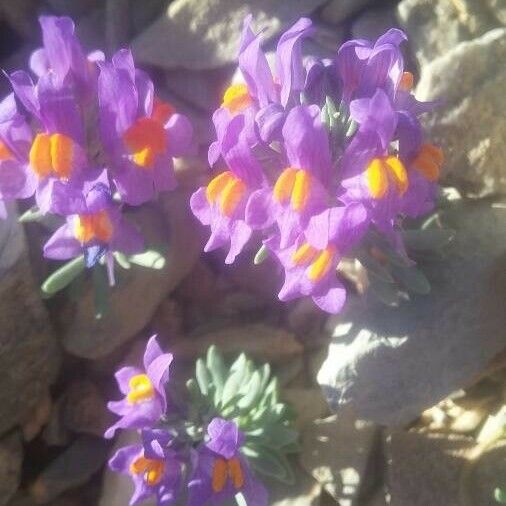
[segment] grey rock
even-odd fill
[[[91,286],[87,286],[84,295],[80,297],[77,302],[70,303],[63,315],[64,334],[63,343],[68,352],[81,357],[90,358],[97,358],[105,356],[133,337],[149,323],[161,301],[172,291],[191,269],[200,254],[202,247],[201,236],[193,231],[194,221],[188,208],[188,196],[186,192],[174,192],[160,197],[162,209],[154,207],[145,207],[135,212],[131,217],[142,231],[148,245],[158,245],[166,255],[166,265],[159,270],[133,266],[129,270],[117,269],[117,286],[110,291],[108,312],[100,319],[94,319],[94,300]]]
[[[340,414],[323,419],[314,421],[302,434],[302,450],[300,456],[300,463],[325,489],[339,504],[352,506],[356,504],[357,498],[368,490],[375,478],[375,471],[370,465],[376,444],[379,442],[379,430],[376,425],[357,419],[349,409]]]
[[[48,3],[55,12],[59,15],[70,16],[75,20],[79,17],[87,13],[95,8],[100,4],[99,0],[73,0],[69,2],[68,0],[48,0]]]
[[[59,349],[45,309],[41,301],[38,288],[33,279],[27,255],[23,231],[18,223],[16,214],[10,213],[5,221],[0,222],[0,368],[4,373],[0,388],[0,433],[28,420],[44,396],[57,373],[59,365]]]
[[[267,40],[294,23],[300,16],[309,14],[324,2],[324,0],[293,0],[289,2],[279,2],[275,0],[256,0],[252,2],[245,2],[241,0],[176,0],[170,3],[165,15],[161,17],[133,41],[132,46],[137,59],[142,63],[168,68],[208,69],[222,66],[236,60],[243,21],[247,14],[252,12],[257,30],[263,30]]]
[[[397,25],[394,8],[388,5],[376,8],[367,10],[354,21],[351,28],[353,38],[362,38],[374,40],[391,28]]]
[[[400,24],[407,31],[416,55],[422,66],[437,57],[445,54],[456,47],[459,43],[479,36],[499,25],[494,13],[500,11],[499,6],[493,7],[494,0],[460,0],[456,1],[440,0],[403,0],[398,6],[397,12]]]
[[[469,42],[464,42],[422,68],[421,78],[417,88],[417,98],[424,100],[442,99],[442,104],[427,118],[426,125],[431,133],[431,137],[444,148],[446,160],[442,173],[450,183],[467,192],[480,194],[506,192],[506,172],[504,168],[504,160],[506,156],[506,96],[504,92],[504,84],[506,80],[506,28],[493,30]]]
[[[422,266],[432,285],[432,292],[425,296],[415,296],[411,302],[403,302],[399,308],[392,308],[366,297],[349,304],[344,314],[329,319],[329,330],[334,332],[327,358],[318,374],[318,380],[333,411],[350,404],[360,417],[384,424],[401,425],[407,423],[454,391],[473,383],[495,355],[505,348],[505,324],[504,301],[506,294],[506,228],[504,224],[504,209],[492,207],[489,200],[458,202],[442,213],[442,220],[456,231],[456,238],[446,260]]]
[[[31,495],[38,504],[54,504],[54,500],[64,492],[87,482],[105,463],[108,452],[108,445],[104,439],[87,436],[81,436],[52,462],[38,477],[30,488]]]
[[[295,476],[295,485],[287,485],[276,482],[270,482],[266,484],[269,491],[269,502],[270,506],[319,506],[322,486],[296,463],[294,463],[293,468]]]
[[[281,391],[282,399],[291,405],[294,409],[297,415],[295,422],[297,429],[301,430],[314,421],[314,420],[326,417],[328,414],[328,406],[325,401],[320,390],[316,388],[290,388],[285,388]]]
[[[386,447],[388,463],[387,480],[389,491],[391,495],[391,506],[459,506],[463,504],[460,499],[460,478],[466,466],[466,458],[473,446],[473,439],[460,436],[447,437],[434,435],[423,435],[415,433],[398,431],[391,434],[387,441]],[[471,504],[489,504],[472,502]]]
[[[0,506],[5,506],[14,495],[20,483],[22,461],[23,459],[23,451],[20,434],[15,432],[0,439]]]
[[[503,25],[506,25],[506,3],[502,0],[485,0],[485,1],[498,21]]]
[[[332,0],[326,5],[325,5],[321,12],[321,19],[326,22],[332,24],[338,24],[359,12],[368,5],[372,3],[372,0]]]

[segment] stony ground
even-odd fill
[[[506,5],[499,0],[404,0],[397,2],[362,0],[251,0],[110,0],[0,0],[0,66],[8,71],[24,66],[39,37],[35,16],[42,12],[70,14],[77,20],[78,30],[88,48],[131,45],[140,64],[154,76],[162,95],[191,117],[196,127],[199,150],[177,169],[181,189],[132,216],[152,241],[166,246],[168,261],[163,271],[132,269],[122,274],[105,319],[94,321],[92,294],[87,283],[50,301],[41,301],[37,286],[53,267],[40,261],[40,246],[45,231],[32,224],[23,231],[14,218],[0,225],[0,461],[0,505],[124,506],[131,489],[118,477],[103,470],[111,448],[100,436],[111,420],[104,403],[116,395],[111,375],[119,365],[138,361],[145,338],[155,331],[177,358],[176,381],[188,374],[192,361],[214,342],[230,357],[243,350],[260,361],[270,361],[299,417],[302,451],[295,461],[298,479],[295,487],[272,486],[272,505],[457,506],[492,505],[495,486],[506,486],[506,448],[503,442],[489,443],[487,438],[492,416],[506,404],[506,273],[506,142],[506,67]],[[348,37],[375,37],[392,25],[404,27],[411,39],[406,58],[418,81],[417,96],[422,99],[444,98],[444,104],[426,122],[448,157],[443,182],[457,188],[462,197],[442,212],[441,219],[458,232],[444,259],[420,263],[432,285],[432,293],[387,308],[367,293],[367,278],[359,266],[348,266],[349,286],[364,297],[352,297],[345,314],[328,319],[305,300],[281,306],[275,298],[279,275],[268,261],[258,268],[252,265],[253,252],[246,252],[234,266],[224,268],[221,254],[201,256],[204,232],[189,214],[186,204],[190,190],[207,179],[203,155],[213,133],[209,119],[234,71],[240,25],[247,12],[253,12],[267,38],[266,49],[272,49],[278,34],[302,15],[311,15],[318,29],[306,52],[328,56]],[[123,445],[130,435],[120,435]]]

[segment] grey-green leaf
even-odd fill
[[[242,451],[247,457],[252,466],[257,472],[262,474],[267,477],[273,478],[284,483],[291,485],[294,481],[293,474],[290,466],[282,454],[274,450],[263,447],[247,445],[243,447]]]
[[[226,376],[228,372],[222,356],[213,344],[208,350],[206,360],[206,364],[211,376],[212,382],[215,389],[215,397],[214,402],[216,406],[220,402]]]
[[[430,283],[424,274],[424,273],[415,267],[404,268],[395,268],[394,273],[396,277],[405,287],[409,291],[420,294],[425,295],[429,293],[431,289]]]
[[[211,377],[206,365],[203,360],[199,358],[196,363],[196,377],[198,385],[202,395],[207,396],[209,392],[209,386],[211,382]]]
[[[68,262],[51,274],[44,282],[41,287],[44,294],[51,296],[63,289],[71,283],[85,268],[84,256],[82,255]]]
[[[253,373],[249,382],[248,382],[245,395],[238,401],[237,406],[242,410],[248,410],[252,408],[254,404],[257,400],[261,393],[262,380],[262,376],[258,370],[253,372]]]
[[[267,258],[269,256],[269,252],[268,248],[264,245],[262,245],[256,253],[253,261],[254,265],[259,265],[263,263]]]
[[[506,490],[498,488],[496,488],[494,492],[494,497],[497,502],[501,504],[506,504]]]
[[[44,216],[44,215],[39,209],[37,206],[33,206],[33,207],[24,212],[18,219],[18,221],[22,223],[35,222],[39,222]]]
[[[166,261],[165,257],[159,252],[155,250],[147,250],[142,253],[129,256],[128,259],[129,262],[140,266],[152,269],[159,270],[163,269],[165,267]]]

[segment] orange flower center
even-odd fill
[[[242,111],[252,104],[253,100],[249,93],[248,89],[246,84],[233,84],[227,88],[224,94],[223,98],[222,107],[226,108],[233,114],[235,114]]]
[[[132,377],[129,382],[129,392],[127,395],[127,401],[131,404],[135,404],[153,398],[155,391],[152,383],[149,377],[145,374],[140,374]]]
[[[229,478],[237,491],[242,488],[244,484],[244,475],[239,458],[234,457],[230,459],[217,458],[214,463],[212,473],[212,488],[215,493],[221,492],[225,487]]]
[[[72,172],[72,166],[74,154],[74,143],[72,139],[66,135],[57,133],[53,134],[39,133],[35,138],[30,149],[29,158],[31,169],[41,178],[46,177],[50,175],[54,175],[61,179],[65,180],[69,178]]]
[[[308,202],[312,185],[312,177],[308,171],[289,167],[284,170],[278,178],[274,186],[273,193],[274,198],[278,203],[283,204],[290,202],[291,206],[293,210],[299,212],[304,210]]]
[[[386,156],[388,157],[375,158],[370,162],[366,170],[367,183],[372,197],[376,199],[382,199],[386,195],[390,185],[392,182],[400,195],[404,194],[409,185],[407,172],[402,162],[395,156]]]
[[[123,135],[123,140],[131,154],[134,162],[140,167],[146,169],[152,169],[157,157],[165,152],[167,144],[166,134],[162,124],[156,119],[143,117],[139,119],[130,127],[126,131]],[[164,115],[163,108],[156,113],[159,115]]]
[[[412,73],[406,71],[405,73],[404,71],[399,84],[399,89],[403,91],[407,91],[408,92],[412,90],[414,83],[414,77]]]
[[[426,179],[432,182],[437,181],[439,177],[441,167],[444,162],[444,156],[441,149],[431,144],[423,144],[421,147],[419,152],[413,162],[414,167],[422,173]]]
[[[13,154],[6,144],[0,141],[0,162],[14,158]]]
[[[174,107],[170,104],[161,100],[157,97],[155,97],[154,100],[152,113],[150,118],[156,121],[162,125],[164,125],[168,120],[175,112]]]
[[[292,262],[297,266],[308,266],[307,273],[308,278],[313,282],[319,282],[328,273],[332,266],[337,250],[332,244],[323,250],[319,250],[307,243],[303,243],[292,255]]]
[[[142,456],[136,459],[130,466],[130,474],[143,475],[144,480],[148,485],[153,486],[157,485],[161,480],[165,471],[165,464],[163,460],[149,459]]]
[[[244,182],[230,171],[226,171],[213,178],[206,188],[206,196],[208,201],[211,205],[217,203],[222,214],[229,217],[233,214],[242,199],[247,188]]]
[[[79,215],[76,220],[74,234],[77,239],[84,245],[94,239],[101,241],[106,243],[110,241],[113,231],[113,227],[107,211],[100,211],[96,213],[84,215]]]

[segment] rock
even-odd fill
[[[456,1],[438,0],[403,0],[398,5],[397,12],[400,24],[407,32],[419,62],[422,66],[453,49],[460,43],[482,35],[487,31],[499,25],[493,14],[500,11],[499,7],[493,7],[494,0],[485,1],[481,0],[460,0]],[[454,77],[447,79],[454,82]],[[444,76],[450,76],[446,72]]]
[[[171,298],[166,298],[159,306],[151,324],[154,333],[158,334],[171,335],[173,336],[182,334],[183,317],[181,308],[177,301]]]
[[[215,344],[224,355],[235,356],[243,352],[250,357],[262,362],[268,362],[273,364],[284,363],[302,354],[303,349],[291,333],[282,328],[276,328],[261,323],[257,323],[223,328],[200,336],[186,337],[169,343],[170,350],[180,361],[192,361],[199,357],[204,356],[209,346]]]
[[[295,485],[286,485],[272,481],[268,483],[269,497],[269,502],[270,506],[319,506],[322,486],[318,483],[309,475],[295,461],[293,468],[295,475]]]
[[[133,493],[133,484],[131,479],[126,475],[114,472],[107,468],[104,474],[101,493],[98,506],[124,506],[128,504]],[[122,431],[117,438],[113,449],[110,453],[111,457],[115,451],[122,447],[139,443],[139,435],[134,431]],[[156,500],[152,499],[143,503],[143,506],[156,506]]]
[[[71,3],[67,0],[48,0],[47,4],[48,3],[55,12],[56,14],[64,16],[71,16],[75,22],[78,18],[94,9],[99,6],[99,0],[73,0]]]
[[[282,399],[291,405],[294,409],[297,415],[296,424],[297,429],[300,431],[315,420],[328,416],[328,407],[325,400],[322,395],[320,390],[313,388],[284,388],[281,392]]]
[[[272,368],[272,374],[277,377],[279,385],[283,389],[288,387],[293,388],[305,388],[307,385],[307,377],[304,365],[304,355],[298,355],[286,361],[276,362]]]
[[[113,417],[106,408],[106,401],[102,395],[100,390],[92,381],[85,379],[75,381],[68,386],[63,396],[62,411],[61,415],[63,424],[65,428],[75,433],[86,434],[102,437],[106,428],[113,424]]]
[[[325,1],[323,0],[294,0],[288,3],[271,0],[257,0],[253,2],[244,2],[240,0],[175,0],[169,4],[166,14],[156,21],[133,41],[132,46],[137,59],[140,63],[169,68],[206,69],[219,67],[236,61],[243,21],[248,14],[252,12],[257,30],[264,30],[265,38],[270,38],[292,25],[299,17],[309,14]]]
[[[506,156],[506,145],[503,141],[506,136],[506,97],[503,91],[503,85],[506,80],[506,69],[502,63],[506,60],[506,28],[493,30],[469,42],[464,42],[453,48],[422,68],[421,78],[417,88],[417,99],[424,100],[443,99],[443,104],[427,118],[426,124],[434,141],[442,146],[445,153],[446,161],[443,171],[443,175],[448,183],[468,192],[477,194],[502,193],[506,192],[506,175],[503,162]]]
[[[12,212],[6,220],[0,220],[0,370],[4,371],[0,388],[0,434],[19,424],[23,424],[28,421],[47,392],[49,386],[55,378],[59,367],[59,349],[46,310],[41,301],[38,288],[33,279],[27,255],[23,231],[17,220],[17,216]]]
[[[492,207],[488,200],[474,202],[459,202],[440,212],[443,222],[456,231],[456,239],[445,261],[424,265],[423,269],[431,282],[432,290],[429,295],[413,297],[412,301],[402,303],[400,308],[390,308],[367,296],[349,303],[343,314],[329,319],[329,332],[334,327],[334,333],[327,357],[317,377],[333,410],[350,404],[359,417],[383,424],[401,425],[407,423],[454,391],[473,383],[495,355],[504,349],[504,298],[506,294],[505,264],[506,230],[504,226],[504,210]]]
[[[52,504],[55,499],[64,492],[86,482],[103,466],[108,454],[108,444],[101,438],[86,436],[81,436],[52,462],[38,477],[29,490],[32,496],[38,504]]]
[[[332,0],[326,5],[325,5],[321,12],[321,19],[325,22],[336,25],[355,15],[373,1],[369,0]]]
[[[37,26],[36,18],[38,5],[36,0],[3,0],[0,3],[0,18],[6,21],[10,27],[14,29],[22,38],[32,40],[35,38],[35,34],[39,35],[40,31],[40,27]]]
[[[79,303],[71,305],[64,316],[64,333],[63,344],[68,352],[81,357],[90,358],[97,358],[105,356],[130,339],[148,324],[160,303],[178,284],[190,270],[201,252],[202,244],[199,234],[192,231],[193,219],[189,215],[186,193],[173,192],[163,198],[161,211],[154,207],[144,207],[136,211],[132,216],[144,235],[148,245],[157,245],[166,256],[165,266],[159,270],[133,266],[129,270],[117,269],[117,286],[110,291],[108,312],[100,319],[94,319],[94,301],[92,287],[88,284],[84,295],[79,298]]]
[[[379,437],[379,428],[373,424],[356,419],[352,412],[348,410],[337,416],[336,415],[323,419],[314,421],[302,434],[302,450],[300,456],[301,465],[314,477],[337,502],[343,505],[355,505],[357,497],[367,491],[376,478],[376,469],[371,469],[370,463],[371,457]]]
[[[465,504],[460,501],[460,479],[466,465],[466,456],[473,446],[473,439],[460,436],[449,437],[432,435],[423,435],[410,432],[394,431],[387,440],[386,448],[388,460],[387,479],[388,486],[391,497],[391,506],[444,506]],[[486,503],[468,503],[484,505]]]
[[[23,457],[23,449],[19,432],[15,432],[0,439],[0,506],[5,506],[14,495],[19,485],[21,476],[21,469]]]
[[[506,25],[506,4],[501,0],[485,0],[485,2],[491,10],[496,19],[503,25]]]
[[[23,436],[24,440],[28,442],[32,440],[38,435],[42,428],[48,421],[50,417],[52,404],[51,397],[49,391],[46,391],[41,397],[38,404],[33,411],[33,413],[25,423],[22,428]]]
[[[145,29],[150,24],[156,20],[163,12],[164,8],[167,3],[166,0],[145,0],[141,3],[136,0],[129,0],[130,4],[130,10],[132,29],[134,35],[136,35]]]
[[[105,32],[106,20],[105,9],[102,2],[98,2],[101,6],[91,11],[87,11],[79,20],[76,25],[76,32],[79,39],[85,49],[89,51],[98,49],[103,50],[106,48],[106,39]]]
[[[387,5],[372,9],[368,9],[353,22],[351,30],[353,38],[363,38],[371,40],[375,40],[389,29],[397,25],[395,14],[395,12],[392,7]]]
[[[298,338],[302,341],[307,348],[314,348],[321,344],[322,341],[328,341],[328,337],[324,334],[323,329],[326,318],[325,314],[315,305],[311,299],[307,298],[301,298],[288,305],[287,324],[287,328],[296,334]]]

